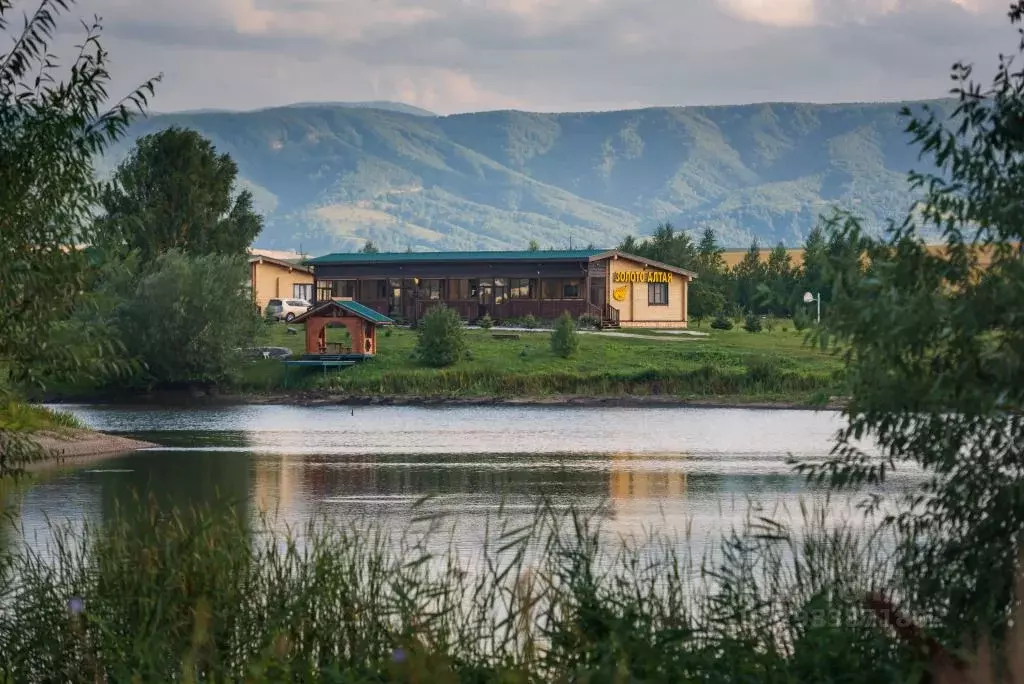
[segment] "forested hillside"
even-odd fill
[[[356,248],[369,238],[383,249],[479,249],[522,248],[533,238],[543,246],[615,245],[627,234],[648,234],[660,220],[696,231],[711,224],[727,246],[746,246],[755,235],[762,243],[799,245],[821,213],[835,204],[855,209],[873,224],[904,213],[910,201],[904,176],[917,160],[904,135],[899,103],[823,105],[787,104],[649,109],[593,113],[542,114],[502,111],[441,117],[341,104],[298,105],[248,112],[200,112],[156,115],[133,126],[133,137],[174,125],[195,128],[238,161],[241,175],[268,219],[259,246],[318,252]],[[124,143],[104,160],[107,170],[128,150]]]

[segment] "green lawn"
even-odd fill
[[[540,397],[554,395],[618,396],[659,395],[739,401],[785,401],[819,404],[843,392],[841,360],[804,344],[804,334],[779,324],[773,332],[749,333],[739,328],[729,331],[713,331],[705,338],[630,330],[625,332],[642,334],[644,339],[581,334],[579,353],[571,359],[558,358],[549,349],[549,333],[522,331],[519,340],[495,340],[489,331],[467,330],[469,354],[449,369],[432,369],[419,366],[414,355],[416,332],[399,328],[379,333],[377,358],[353,367],[330,372],[292,370],[289,383],[291,388],[324,389],[356,395],[382,395],[448,397]],[[284,366],[278,362],[260,361],[247,368],[240,389],[251,391],[277,391],[284,388]],[[284,324],[269,325],[266,343],[303,352],[304,336],[301,326],[293,326],[300,334],[288,335]]]

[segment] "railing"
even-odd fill
[[[612,324],[617,326],[619,323],[619,313],[618,309],[614,308],[610,304],[606,304],[604,308],[604,320],[609,320]]]

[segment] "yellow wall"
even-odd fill
[[[293,284],[313,284],[313,275],[300,269],[284,266],[274,262],[262,260],[256,260],[250,263],[250,276],[252,280],[253,297],[261,310],[265,309],[269,300],[275,298],[294,298]]]
[[[607,300],[612,307],[618,309],[620,324],[624,327],[686,327],[687,313],[688,279],[680,274],[672,274],[668,285],[669,293],[667,305],[649,305],[648,300],[648,282],[628,283],[615,282],[615,274],[635,271],[662,272],[663,270],[621,257],[609,259],[608,295]],[[616,291],[621,291],[625,288],[626,300],[620,301],[615,298]]]

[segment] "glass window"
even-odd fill
[[[648,283],[648,305],[667,305],[669,292],[667,283]]]
[[[299,299],[307,300],[307,301],[312,299],[312,295],[313,285],[308,283],[306,284],[293,284],[293,297]]]
[[[536,279],[510,279],[510,285],[509,296],[513,299],[534,299],[536,294]]]
[[[581,296],[580,280],[567,280],[562,282],[562,298],[567,299],[579,299]]]
[[[331,299],[333,295],[332,282],[330,281],[318,281],[316,284],[317,301],[325,301]]]
[[[560,299],[560,281],[548,279],[545,279],[541,281],[542,298],[546,300]]]
[[[471,298],[470,289],[470,283],[473,282],[465,279],[455,279],[449,281],[449,299],[456,300],[465,300]]]
[[[422,297],[427,299],[436,300],[442,299],[442,288],[440,279],[426,279],[421,281]]]
[[[340,298],[347,298],[356,299],[356,285],[357,281],[353,280],[341,280],[339,281],[330,281],[331,289],[332,287],[331,297]]]

